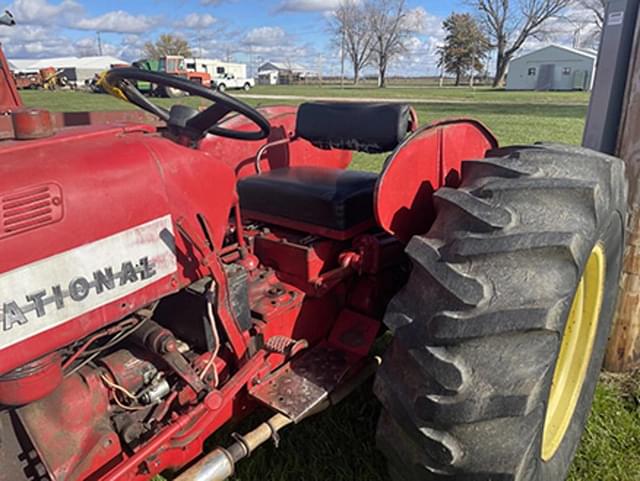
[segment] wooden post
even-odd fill
[[[617,155],[625,160],[627,178],[629,183],[627,239],[616,319],[605,361],[605,369],[617,372],[628,370],[640,365],[640,20],[636,27],[634,42],[630,63],[630,69],[624,103]]]

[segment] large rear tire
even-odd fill
[[[406,250],[414,266],[408,283],[390,304],[384,321],[395,335],[376,379],[375,390],[384,407],[378,430],[378,446],[388,457],[390,473],[395,480],[428,481],[559,481],[565,479],[586,422],[602,362],[616,302],[624,240],[626,188],[622,161],[581,148],[556,145],[538,146],[497,150],[487,159],[463,163],[460,189],[444,188],[435,193],[437,217],[427,235],[413,237]]]

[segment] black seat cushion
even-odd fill
[[[372,173],[317,167],[296,167],[279,169],[242,179],[237,185],[241,209],[270,216],[318,226],[337,231],[347,231],[368,221],[373,221],[373,194],[377,175]]]
[[[407,104],[387,103],[353,103],[336,102],[332,103],[305,103],[300,106],[297,115],[296,134],[312,143],[316,147],[324,149],[336,149],[353,150],[371,153],[378,153],[391,151],[399,145],[407,135],[410,127],[410,108]]]

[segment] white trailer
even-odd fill
[[[230,74],[237,78],[246,78],[247,74],[247,65],[242,63],[226,62],[218,59],[198,58],[185,58],[185,66],[188,71],[201,72],[209,73],[213,78],[222,76],[226,74]]]

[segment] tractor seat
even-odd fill
[[[365,230],[374,225],[373,204],[373,196],[377,175],[373,173],[318,167],[293,167],[274,170],[243,179],[238,184],[238,192],[243,213],[250,218],[281,224],[288,224],[292,228],[306,230],[306,225],[319,227],[323,232],[311,230],[333,238],[347,238],[355,232]]]
[[[295,166],[273,170],[239,180],[237,187],[243,214],[247,218],[271,223],[339,240],[347,239],[374,226],[374,190],[378,175],[371,173],[313,166]],[[412,126],[411,108],[407,105],[376,103],[306,103],[301,105],[298,111],[296,126],[296,138],[305,139],[319,149],[331,149],[354,150],[370,153],[388,152],[396,148],[404,139]]]

